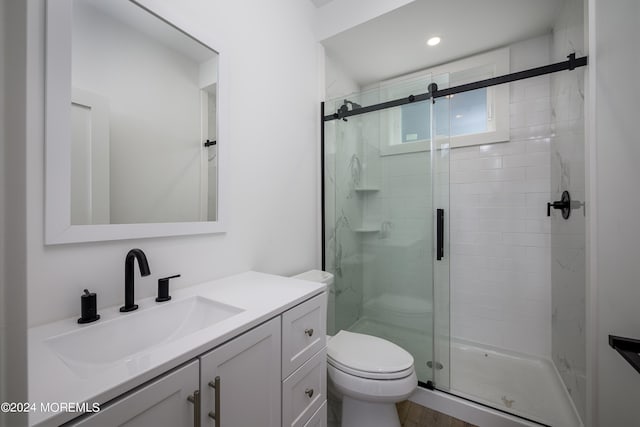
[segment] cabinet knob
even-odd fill
[[[314,329],[313,328],[309,328],[304,330],[304,333],[310,337],[313,335],[314,331]]]
[[[310,398],[313,396],[314,392],[313,388],[309,388],[305,390],[305,394]]]

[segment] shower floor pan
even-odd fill
[[[451,388],[446,391],[459,396],[503,411],[554,427],[578,427],[582,426],[566,390],[554,366],[549,360],[480,344],[456,340],[451,341]],[[426,361],[431,359],[431,337],[409,329],[386,324],[369,319],[362,318],[349,328],[351,331],[379,336],[394,342],[406,349],[414,356],[418,378],[423,382],[432,375],[426,366]],[[441,361],[447,369],[446,361]]]

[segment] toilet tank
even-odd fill
[[[310,270],[303,273],[293,276],[293,278],[310,281],[324,283],[327,287],[328,302],[327,305],[327,332],[330,336],[336,333],[335,328],[335,301],[334,278],[334,274],[321,270]]]

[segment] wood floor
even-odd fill
[[[401,425],[404,427],[478,427],[473,425],[433,410],[419,405],[409,401],[404,401],[397,404],[398,413],[400,418]]]

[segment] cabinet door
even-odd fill
[[[325,401],[321,407],[313,416],[303,427],[327,427],[327,401]]]
[[[281,427],[281,329],[280,316],[244,334],[200,357],[201,363],[201,386],[202,426],[231,427]],[[216,384],[216,377],[218,377],[217,388],[212,387]],[[215,422],[209,415],[215,415]],[[220,401],[217,408],[215,401]]]
[[[109,404],[103,406],[100,411],[71,424],[71,425],[87,427],[92,426],[100,427],[109,426],[148,427],[185,427],[194,426],[194,405],[186,399],[199,389],[199,372],[198,361],[196,360],[183,367],[164,375],[135,391],[126,394]]]

